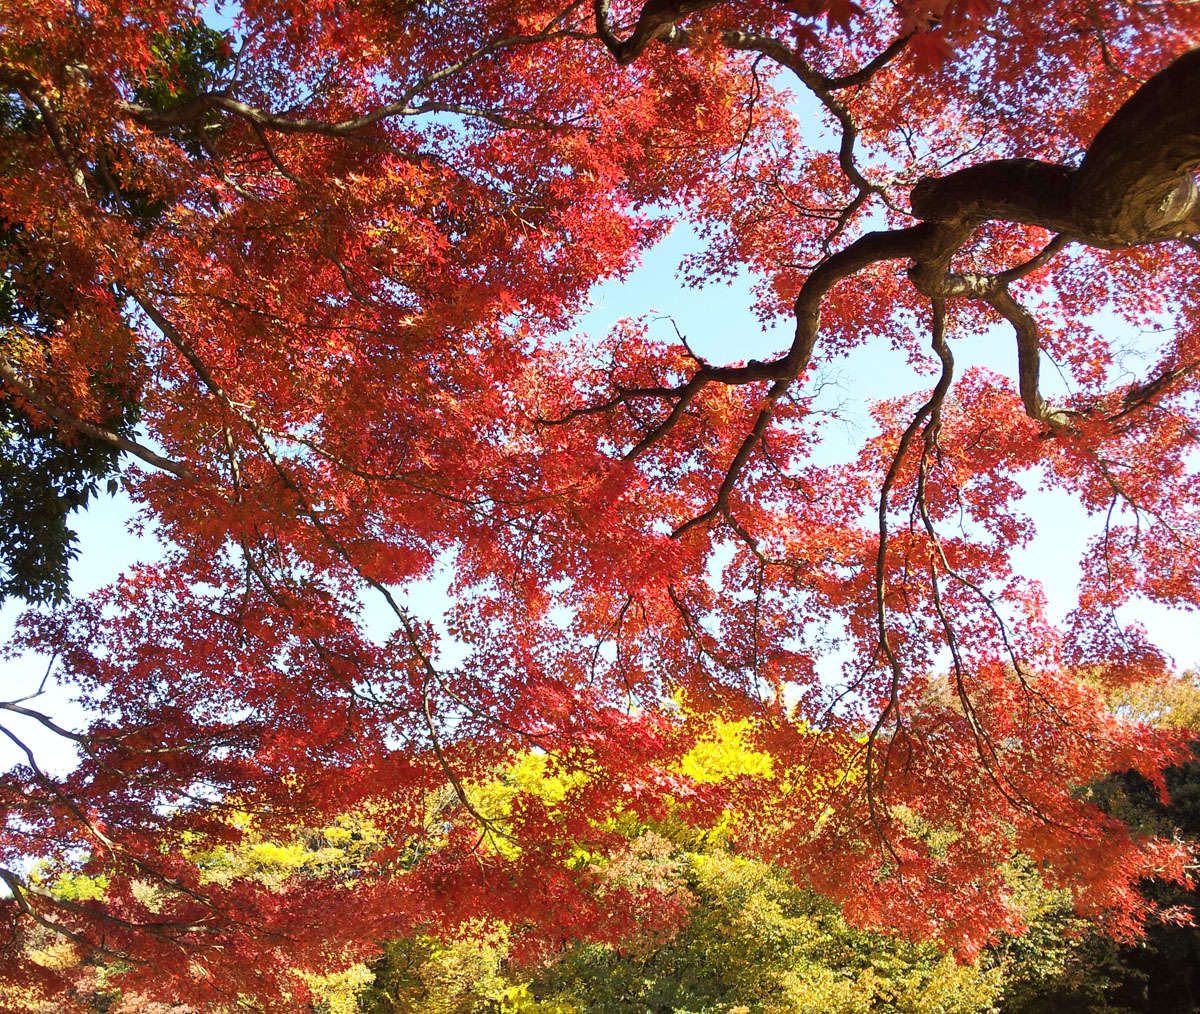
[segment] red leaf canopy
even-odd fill
[[[418,0],[248,0],[206,26],[196,3],[31,1],[0,18],[5,274],[22,305],[0,339],[3,397],[62,434],[105,439],[128,453],[127,485],[170,547],[165,559],[62,611],[29,617],[16,647],[57,654],[62,676],[99,717],[79,735],[81,765],[58,780],[27,759],[0,782],[10,961],[18,968],[22,927],[53,926],[87,948],[134,957],[139,984],[198,1001],[290,995],[263,955],[275,949],[295,968],[417,925],[491,915],[538,921],[544,934],[604,932],[569,849],[612,845],[606,817],[674,812],[701,823],[732,807],[744,843],[842,901],[851,917],[945,939],[968,953],[1015,919],[996,862],[1022,851],[1119,931],[1137,926],[1137,877],[1180,868],[1176,850],[1137,839],[1090,804],[1083,786],[1106,771],[1134,767],[1154,777],[1182,749],[1179,738],[1110,712],[1104,694],[1114,685],[1166,677],[1165,656],[1115,610],[1136,597],[1194,609],[1200,547],[1195,445],[1200,322],[1195,281],[1200,153],[1200,6],[1168,2],[720,2],[427,4]],[[699,280],[754,272],[760,317],[780,324],[778,348],[762,360],[712,362],[628,319],[606,336],[565,337],[596,283],[629,273],[674,219],[704,237],[688,268]],[[275,892],[207,876],[187,843],[236,839],[235,807],[267,834],[367,806],[387,841],[351,895],[325,880]],[[847,463],[817,463],[829,415],[814,410],[815,377],[855,350],[891,346],[928,368],[933,387],[874,406],[878,430]],[[1073,495],[1098,522],[1075,610],[1058,626],[1013,558],[1037,528],[1020,503],[1028,476]],[[678,763],[716,717],[746,719],[773,775],[690,785]],[[533,749],[571,786],[554,808],[528,801],[499,823],[474,809],[471,790],[513,754]],[[103,900],[64,901],[21,872],[29,855],[107,873]],[[956,343],[1009,345],[1012,376],[954,369]],[[438,626],[408,604],[439,566],[451,572],[449,610]],[[428,800],[449,786],[458,803],[430,844]],[[1038,371],[1050,358],[1069,379],[1069,396],[1045,398]],[[141,408],[137,439],[107,428],[122,399]],[[1135,329],[1157,329],[1135,362],[1124,353]],[[844,663],[836,678],[818,664],[837,641]],[[553,912],[529,905],[552,882]]]

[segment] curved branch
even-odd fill
[[[1107,234],[1115,244],[1139,242],[1141,236],[1167,237],[1200,232],[1200,196],[1193,176],[1200,164],[1200,47],[1184,54],[1141,86],[1104,125],[1093,140],[1077,173],[1073,200],[1075,217],[1087,227],[1080,234]]]
[[[1041,396],[1039,384],[1040,364],[1040,342],[1037,322],[1029,312],[1015,300],[1005,287],[1001,287],[987,301],[1011,323],[1016,333],[1018,353],[1018,379],[1020,395],[1026,412],[1031,418],[1047,424],[1053,429],[1060,429],[1068,425],[1070,418],[1068,413],[1051,407]]]
[[[759,53],[792,72],[838,122],[841,132],[838,154],[839,164],[848,180],[858,189],[860,201],[870,194],[879,194],[887,200],[883,187],[869,181],[858,167],[853,153],[859,130],[848,107],[834,92],[867,81],[902,50],[909,37],[904,35],[861,69],[843,78],[831,79],[817,70],[797,52],[775,38],[737,29],[725,29],[720,32],[721,42],[729,49]],[[685,30],[675,30],[671,40],[675,44],[689,44],[692,36]]]
[[[867,803],[872,823],[887,845],[878,811],[872,772],[879,737],[890,721],[902,722],[899,693],[903,677],[903,668],[889,637],[887,621],[887,589],[888,519],[891,491],[898,478],[906,456],[918,432],[927,422],[933,426],[952,383],[954,363],[945,342],[945,309],[943,300],[931,300],[932,315],[932,344],[941,361],[942,369],[938,382],[927,401],[919,407],[901,436],[880,490],[877,513],[879,540],[875,565],[875,600],[874,607],[879,649],[890,671],[888,699],[867,738],[865,759]],[[881,779],[885,779],[891,751],[885,753]],[[884,817],[888,810],[884,800]]]
[[[857,70],[834,78],[826,78],[826,87],[832,91],[863,85],[902,52],[912,38],[914,33],[910,31],[899,36],[875,57]]]
[[[72,183],[85,197],[89,196],[85,174],[67,142],[56,113],[40,83],[28,72],[0,66],[0,83],[12,88],[37,110],[49,137]]]

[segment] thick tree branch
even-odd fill
[[[1200,166],[1200,105],[1194,97],[1200,93],[1200,52],[1200,48],[1185,54],[1149,80],[1113,116],[1094,138],[1079,169],[1032,159],[1008,159],[983,163],[940,178],[925,178],[912,189],[912,213],[922,220],[972,228],[990,219],[1040,226],[1097,247],[1120,248],[1200,233],[1200,198],[1193,175]]]
[[[594,11],[597,33],[601,40],[621,65],[627,65],[635,61],[653,41],[670,39],[675,29],[676,22],[690,14],[715,6],[717,0],[651,0],[644,4],[630,35],[624,41],[618,38],[609,20],[610,0],[594,0]]]

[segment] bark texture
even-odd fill
[[[1200,233],[1200,199],[1193,173],[1200,167],[1200,52],[1200,48],[1185,54],[1146,82],[1098,132],[1078,169],[1026,158],[987,162],[938,178],[928,178],[915,185],[911,197],[913,214],[924,221],[971,226],[993,219],[1037,225],[1097,247],[1118,248]]]

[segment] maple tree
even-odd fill
[[[170,547],[165,559],[59,611],[29,615],[9,649],[43,651],[95,718],[86,730],[65,730],[28,699],[0,704],[78,745],[80,765],[57,778],[31,752],[4,777],[0,864],[12,973],[51,989],[53,973],[16,964],[23,931],[51,927],[86,952],[133,959],[144,986],[203,1002],[290,1002],[262,953],[286,950],[290,967],[322,966],[330,946],[361,947],[422,921],[537,912],[546,938],[605,930],[583,874],[561,861],[568,847],[606,848],[602,815],[681,804],[701,823],[728,806],[740,815],[744,845],[840,901],[854,923],[886,923],[973,954],[994,932],[1019,925],[997,861],[1021,851],[1116,933],[1137,932],[1144,873],[1183,875],[1183,850],[1138,836],[1073,790],[1110,770],[1138,770],[1156,784],[1185,750],[1183,735],[1112,714],[1104,695],[1114,685],[1168,678],[1168,660],[1117,608],[1138,596],[1185,609],[1197,603],[1197,490],[1193,444],[1200,356],[1195,285],[1200,9],[1188,2],[965,0],[605,3],[241,2],[223,29],[195,4],[32,0],[3,13],[0,56],[6,150],[0,170],[7,284],[19,308],[4,319],[0,365],[6,407],[69,448],[97,441],[125,454],[124,482]],[[755,273],[757,314],[789,332],[773,357],[715,364],[630,317],[607,335],[563,339],[597,281],[625,276],[674,219],[690,222],[707,241],[685,266],[694,281]],[[285,827],[382,799],[387,846],[372,856],[370,892],[319,879],[289,892],[203,878],[185,843],[236,839],[232,805]],[[934,386],[873,407],[878,430],[851,461],[825,466],[814,456],[829,421],[812,403],[819,370],[860,348],[900,347]],[[1030,476],[1077,499],[1099,524],[1067,622],[1050,623],[1039,586],[1012,563],[1034,532],[1020,480]],[[679,765],[713,715],[749,720],[772,777],[696,783]],[[528,794],[497,820],[472,806],[469,784],[529,747],[573,780],[553,807]],[[62,899],[22,872],[27,856],[107,876],[104,899]],[[1011,342],[1012,377],[955,368],[952,342],[996,342]],[[444,625],[410,611],[405,595],[442,565],[453,570]],[[431,840],[425,800],[445,785],[460,805]],[[1045,358],[1070,378],[1071,394],[1047,399],[1038,379]],[[1146,331],[1143,363],[1132,367],[1115,321]],[[849,655],[839,682],[820,676],[817,662],[839,640]],[[392,632],[367,623],[366,600],[382,601]],[[796,111],[795,93],[817,106],[826,135]]]

